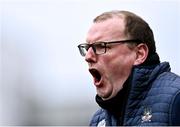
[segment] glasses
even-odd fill
[[[143,42],[137,39],[132,39],[134,40],[123,40],[119,41],[105,42],[97,42],[92,44],[82,43],[84,44],[79,44],[78,47],[81,55],[84,57],[87,53],[90,47],[92,47],[93,50],[96,55],[98,55],[106,53],[107,47],[107,45],[112,44],[116,44],[120,43],[118,44],[125,43],[136,43],[138,44]]]

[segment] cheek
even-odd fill
[[[135,59],[135,56],[132,52],[132,54],[119,56],[113,57],[108,58],[104,60],[104,64],[107,71],[109,72],[106,72],[114,76],[127,76],[130,72],[134,63]]]

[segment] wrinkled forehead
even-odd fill
[[[102,21],[94,22],[90,28],[87,34],[87,36],[86,41],[89,42],[106,41],[110,41],[119,39],[124,38],[125,34],[124,36],[125,27],[125,23],[123,18],[119,18],[115,17],[113,18],[107,19]]]

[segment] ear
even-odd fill
[[[136,51],[136,60],[134,61],[134,65],[139,65],[143,63],[146,59],[148,55],[149,50],[147,45],[143,43],[142,43],[138,45],[137,45],[135,49]]]

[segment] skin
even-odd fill
[[[109,45],[105,54],[97,55],[93,52],[92,48],[89,48],[89,49],[85,57],[85,59],[89,66],[89,69],[96,69],[100,72],[101,76],[101,80],[100,82],[96,82],[94,78],[94,84],[96,88],[97,93],[102,99],[107,100],[115,96],[123,87],[124,82],[126,81],[130,74],[132,69],[133,65],[137,65],[143,62],[146,58],[147,54],[144,49],[148,48],[147,47],[143,45],[140,46],[135,48],[129,48],[127,44],[123,44],[117,44]],[[86,42],[91,44],[96,42],[103,41],[114,41],[130,39],[124,35],[125,24],[123,18],[115,17],[110,19],[92,24],[87,34]]]

